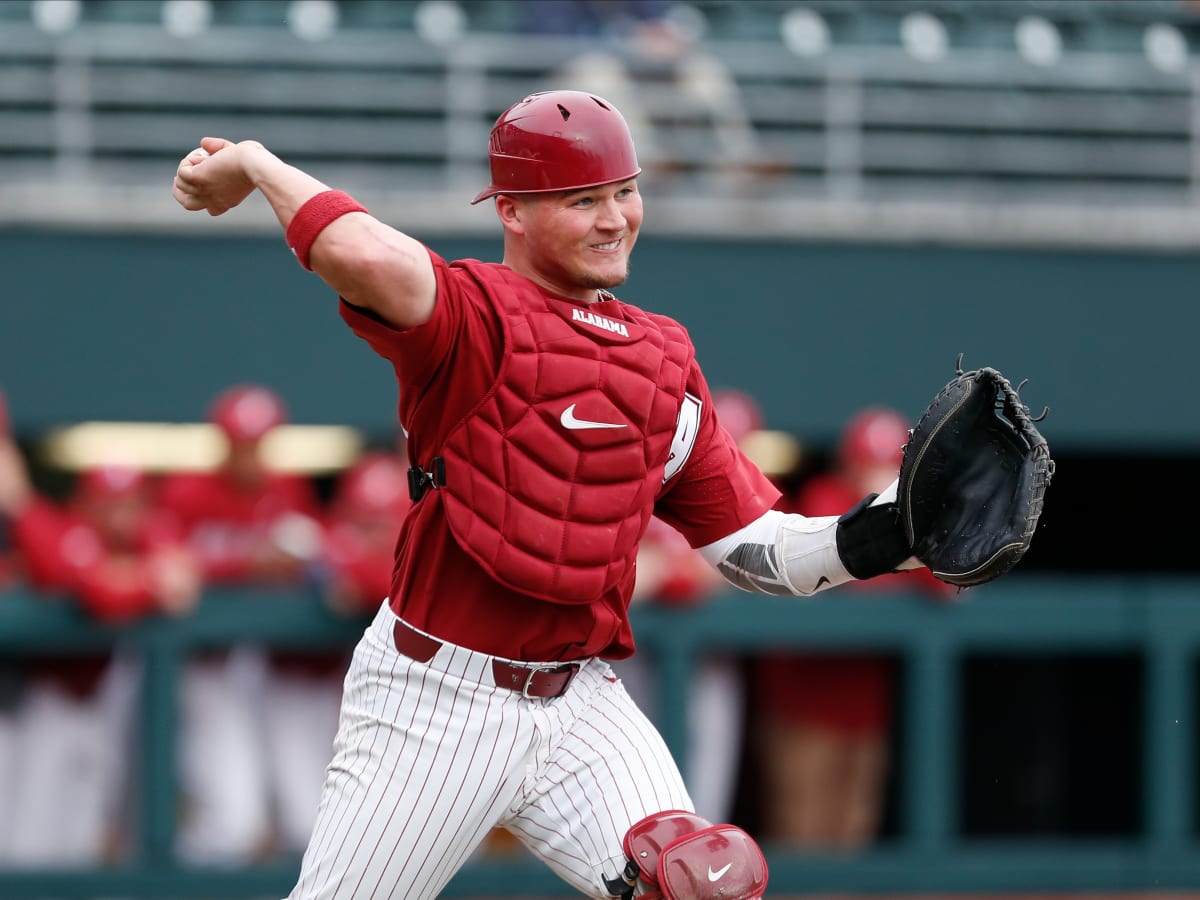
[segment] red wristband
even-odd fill
[[[350,212],[367,212],[366,208],[343,191],[329,190],[314,195],[297,210],[286,230],[285,239],[302,267],[310,271],[309,255],[312,245],[321,232],[336,219]]]

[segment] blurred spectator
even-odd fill
[[[732,814],[741,750],[743,715],[743,680],[739,661],[731,654],[708,652],[697,665],[688,693],[688,727],[685,775],[697,813],[712,822],[728,822]],[[639,549],[633,603],[655,603],[682,607],[699,605],[729,587],[722,577],[679,533],[658,518],[652,518]],[[659,685],[654,656],[648,651],[613,664],[629,692],[652,720],[658,720],[662,710],[657,695]],[[751,396],[733,389],[714,389],[712,396],[719,421],[739,443],[762,426],[761,410]]]
[[[2,504],[0,504],[0,593],[16,583],[18,571],[18,556],[14,548],[10,532],[8,517],[4,514]],[[0,441],[7,447],[16,448],[10,438],[10,426],[5,394],[0,390]],[[0,449],[0,453],[6,452]]]
[[[407,465],[392,451],[374,451],[364,455],[341,476],[329,506],[325,560],[327,569],[325,594],[330,604],[336,609],[352,613],[373,613],[390,594],[395,555],[395,547],[401,521],[411,505],[407,477]]]
[[[341,704],[342,686],[350,651],[321,654],[290,655],[274,654],[263,711],[269,755],[274,771],[274,796],[278,811],[278,838],[283,851],[303,852],[319,803]],[[347,615],[374,614],[390,594],[395,546],[402,518],[411,504],[408,492],[407,467],[394,452],[376,451],[365,454],[339,477],[328,506],[319,578],[326,602],[334,611]]]
[[[524,33],[589,39],[588,48],[549,76],[550,87],[589,91],[604,97],[621,110],[637,143],[639,160],[645,169],[665,173],[683,162],[712,164],[727,174],[743,174],[760,165],[760,145],[734,77],[720,59],[704,50],[700,41],[704,23],[698,10],[692,19],[681,19],[663,0],[527,0],[522,5],[520,21]],[[669,119],[675,125],[700,125],[710,130],[715,149],[688,161],[664,146],[655,124]],[[647,102],[647,96],[660,84],[671,98],[668,112]],[[686,146],[696,147],[694,138]]]
[[[216,397],[209,411],[210,421],[219,427],[227,442],[227,455],[214,472],[172,474],[163,481],[163,504],[178,520],[204,564],[206,579],[213,583],[260,583],[293,584],[304,577],[309,563],[319,551],[321,536],[314,527],[320,514],[314,486],[307,478],[270,471],[262,459],[262,443],[275,428],[286,423],[288,414],[280,396],[260,385],[237,385],[226,390]]]
[[[324,671],[313,677],[308,660],[246,644],[229,649],[197,652],[186,664],[182,678],[180,772],[185,803],[179,836],[179,853],[189,862],[238,865],[266,856],[282,843],[306,842],[324,770],[298,773],[296,762],[316,755],[327,761],[333,735],[328,708],[331,702]],[[163,481],[162,504],[176,519],[203,563],[206,580],[213,584],[300,587],[321,551],[320,510],[315,488],[307,478],[272,472],[261,459],[264,439],[287,420],[287,410],[278,394],[261,385],[236,385],[215,397],[209,419],[223,431],[229,449],[222,463],[214,472],[173,474]]]
[[[856,849],[874,840],[880,827],[890,752],[889,739],[894,701],[895,660],[882,654],[767,654],[757,660],[755,678],[761,728],[764,837],[800,848]],[[809,479],[795,497],[793,508],[806,516],[839,515],[869,493],[882,491],[896,478],[909,425],[899,413],[885,408],[867,408],[851,419],[843,431],[832,470]],[[850,583],[842,589],[881,593],[923,591],[935,598],[950,598],[955,591],[922,568]]]
[[[23,475],[23,460],[18,459],[15,464],[7,458],[18,450],[15,443],[11,440],[5,395],[0,391],[0,603],[4,600],[3,593],[17,583],[18,558],[11,541],[8,508],[19,506],[19,500],[8,496],[10,492],[24,493],[26,481]],[[15,770],[16,735],[16,713],[22,681],[22,674],[15,663],[0,662],[0,811],[13,809],[13,795],[18,779]],[[11,815],[0,815],[0,867],[6,865],[11,832],[15,826]],[[12,472],[22,475],[13,482]]]
[[[5,810],[5,814],[0,816],[0,871],[11,864],[9,849],[12,833],[18,824],[8,812],[14,808],[14,795],[19,780],[16,768],[17,736],[17,709],[22,682],[21,673],[15,665],[5,663],[0,665],[0,809]]]
[[[15,714],[9,768],[14,777],[4,815],[11,824],[0,858],[16,866],[90,865],[117,856],[121,834],[119,826],[133,752],[129,734],[137,684],[136,665],[119,654],[109,657],[36,658],[27,667],[27,685]],[[170,522],[155,513],[148,477],[138,469],[106,465],[81,473],[72,499],[62,507],[35,493],[18,448],[9,437],[0,437],[0,506],[33,585],[48,594],[48,602],[65,595],[101,622],[120,623],[155,614],[184,615],[194,607],[201,585],[199,564],[181,542]]]

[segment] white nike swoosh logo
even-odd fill
[[[624,428],[629,423],[622,423],[618,424],[577,419],[575,413],[576,404],[574,403],[564,410],[560,418],[561,424],[566,428],[570,430],[593,429]]]
[[[710,882],[716,882],[726,874],[731,867],[733,863],[728,863],[719,870],[715,872],[712,869],[709,865],[707,876]]]

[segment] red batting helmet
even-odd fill
[[[210,420],[221,428],[230,440],[257,440],[277,426],[287,421],[287,411],[280,397],[268,388],[256,385],[239,385],[227,389],[217,396],[210,409]]]
[[[491,132],[488,151],[492,183],[471,202],[476,203],[500,193],[527,193],[580,189],[629,179],[640,173],[632,137],[625,119],[614,106],[600,97],[585,92],[561,90],[530,94],[500,115]]]
[[[905,418],[897,412],[887,408],[873,407],[865,409],[853,417],[844,428],[838,451],[839,460],[844,464],[865,465],[893,463],[899,466],[904,444],[908,441],[909,424]]]

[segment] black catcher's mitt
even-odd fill
[[[1045,440],[1035,425],[1046,413],[1032,419],[1018,392],[1025,382],[1015,388],[999,371],[988,367],[963,372],[961,353],[956,364],[957,376],[939,392],[910,434],[900,469],[897,497],[902,528],[915,556],[940,580],[963,587],[983,584],[1008,572],[1027,551],[1043,507],[1044,494],[1055,469]]]

